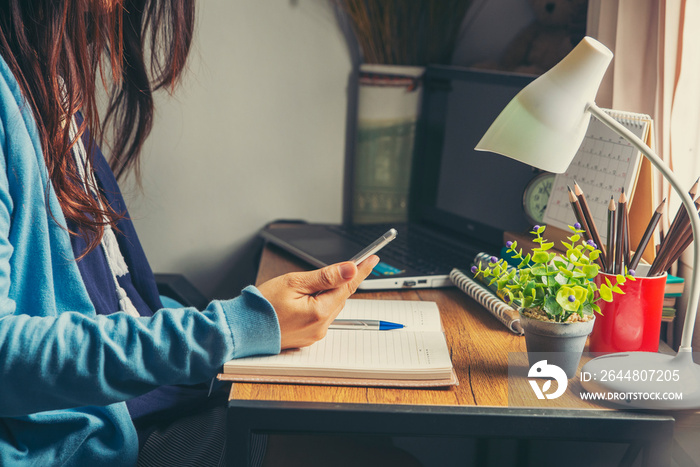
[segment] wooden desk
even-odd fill
[[[459,386],[436,389],[407,389],[242,383],[233,384],[230,396],[229,452],[235,457],[236,465],[247,465],[248,444],[251,432],[280,432],[352,433],[480,437],[536,437],[554,439],[582,439],[625,442],[643,449],[646,466],[669,465],[674,418],[663,415],[611,410],[570,396],[548,401],[544,408],[508,406],[508,352],[523,355],[526,350],[524,338],[513,334],[478,304],[457,289],[449,289],[356,293],[354,298],[436,301],[440,309],[448,344],[459,380]],[[263,249],[257,283],[287,272],[309,269],[306,265],[269,244]],[[579,382],[573,378],[569,385],[574,392]]]

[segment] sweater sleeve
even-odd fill
[[[280,332],[275,310],[255,287],[246,288],[239,297],[226,301],[213,301],[201,312],[193,308],[161,309],[151,317],[132,317],[122,313],[95,315],[74,259],[68,234],[57,219],[62,219],[61,210],[55,197],[45,195],[45,166],[31,125],[22,125],[21,106],[12,104],[18,97],[10,93],[0,80],[0,118],[0,232],[0,417],[23,415],[42,411],[92,405],[102,406],[132,398],[162,385],[198,383],[213,378],[226,360],[253,354],[278,353],[280,345]]]
[[[226,360],[254,354],[278,353],[280,345],[279,325],[271,305],[253,287],[249,287],[237,298],[226,301],[214,301],[202,313],[193,308],[163,309],[148,318],[133,318],[122,312],[109,315],[88,316],[75,312],[65,312],[56,317],[34,317],[22,314],[5,315],[0,320],[0,416],[16,416],[41,411],[89,405],[105,405],[134,397],[164,384],[192,384],[208,380],[216,374]]]

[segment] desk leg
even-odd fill
[[[238,417],[232,417],[230,411],[227,420],[227,426],[228,434],[226,450],[226,466],[248,467],[250,463],[251,431],[250,424]]]

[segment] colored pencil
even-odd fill
[[[700,184],[700,177],[699,177],[688,192],[691,198],[691,199],[695,199],[695,198],[698,193],[699,188]]]
[[[647,246],[663,214],[665,207],[666,201],[665,197],[655,211],[650,220],[643,235],[642,236],[628,267],[631,270],[636,269]]]
[[[671,254],[673,249],[679,244],[685,225],[688,220],[687,214],[684,214],[686,210],[683,205],[681,205],[664,238],[660,246],[656,257],[652,263],[649,272],[649,276],[655,276],[661,273]]]
[[[625,203],[624,210],[624,230],[623,228],[624,236],[624,251],[624,263],[629,270],[631,245],[630,238],[629,210],[628,207],[629,201],[628,199],[628,203]]]
[[[568,188],[569,196],[569,200],[574,212],[577,221],[581,226],[584,231],[584,238],[587,240],[591,240],[590,231],[583,213],[581,207],[578,197],[573,192],[569,186]],[[600,255],[596,260],[596,262],[601,269],[605,271],[605,266]]]
[[[613,197],[611,194],[610,202],[608,207],[607,242],[607,260],[605,272],[609,273],[613,273],[614,269],[615,247],[616,221],[616,205]]]
[[[589,234],[596,246],[601,252],[600,257],[604,269],[607,263],[606,256],[606,252],[594,219],[591,212],[584,193],[576,181],[574,181],[574,192],[579,201],[582,213],[586,221],[589,230]]]
[[[569,200],[571,205],[577,222],[581,225],[581,228],[584,232],[584,236],[586,240],[590,240],[589,231],[586,221],[585,217],[581,209],[580,203],[578,199],[571,188],[567,185]]]
[[[679,259],[682,254],[693,241],[693,236],[692,227],[689,222],[688,222],[675,245],[671,248],[667,258],[660,270],[660,271],[664,271],[668,269]],[[696,211],[700,211],[700,197],[694,201]]]
[[[614,274],[621,274],[624,270],[623,262],[624,260],[624,241],[625,235],[624,228],[627,199],[623,188],[620,197],[618,201],[617,210],[616,242],[615,247],[615,261]]]
[[[674,253],[684,242],[685,232],[690,226],[690,221],[687,211],[682,203],[681,203],[671,224],[667,232],[664,236],[659,247],[656,257],[651,266],[649,272],[649,276],[659,275],[669,267],[672,263],[670,260]],[[699,177],[689,191],[689,194],[693,199],[698,192],[700,179]]]

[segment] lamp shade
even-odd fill
[[[568,55],[554,67],[527,86],[506,106],[481,139],[475,149],[497,153],[550,172],[560,173],[565,172],[576,153],[583,139],[590,120],[590,115],[586,110],[589,103],[593,102],[601,82],[613,55],[609,49],[593,38],[585,37]]]

